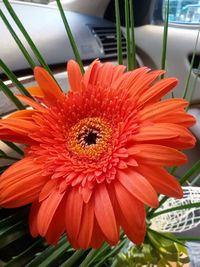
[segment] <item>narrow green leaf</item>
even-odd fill
[[[26,59],[32,69],[34,69],[36,65],[34,61],[32,59],[25,47],[22,43],[17,35],[10,24],[5,16],[2,11],[1,9],[0,12],[0,16],[2,19],[5,25],[9,31],[16,43]]]
[[[70,43],[72,47],[76,60],[80,67],[82,73],[84,73],[83,63],[82,62],[77,46],[73,36],[70,28],[66,17],[61,3],[60,0],[56,0],[57,4],[58,7],[64,24],[66,31],[68,35],[68,37],[70,41]]]
[[[195,45],[193,51],[192,57],[190,65],[190,67],[188,75],[186,82],[186,84],[182,94],[182,98],[184,98],[185,99],[187,95],[189,88],[190,81],[193,68],[195,57],[198,43],[200,32],[200,27],[197,34],[196,42],[195,40]]]
[[[119,8],[119,0],[115,0],[115,12],[116,24],[117,40],[117,48],[118,60],[118,64],[123,64],[122,48],[121,31],[121,24]]]
[[[0,229],[0,248],[7,246],[10,243],[20,238],[28,233],[28,229],[25,225],[24,221],[20,221],[10,226],[3,228]]]
[[[28,97],[32,98],[32,97],[26,89],[20,82],[14,74],[2,60],[0,58],[0,67],[11,81],[12,81],[12,83],[16,85],[16,86],[22,94]]]
[[[127,241],[128,240],[124,240],[122,241],[111,250],[110,253],[106,254],[96,265],[95,263],[95,267],[99,267],[102,266],[103,263],[110,258],[111,258],[116,255],[118,254],[118,253],[126,243]],[[87,266],[86,264],[85,267]]]
[[[41,238],[37,240],[34,243],[21,253],[16,256],[5,264],[5,267],[24,266],[25,266],[27,262],[31,259],[36,251],[37,247],[43,243],[43,240]]]
[[[190,178],[190,177],[198,171],[200,170],[200,160],[196,162],[186,173],[179,181],[180,184],[182,185],[186,183]]]
[[[2,91],[15,105],[18,109],[23,110],[25,108],[22,104],[12,92],[9,88],[10,87],[8,87],[4,84],[2,80],[0,80],[0,90],[2,90]]]
[[[148,227],[148,232],[152,232],[152,233],[156,234],[156,235],[171,241],[179,244],[183,246],[187,247],[183,242],[179,241],[176,237],[173,238],[165,235],[167,234],[165,233],[158,232],[149,228]]]
[[[66,237],[62,237],[59,242],[57,246],[50,246],[43,251],[38,255],[29,263],[25,266],[28,267],[33,267],[38,266],[36,267],[41,267],[54,266],[51,264],[56,264],[58,258],[67,252],[67,251],[70,247],[70,245],[68,241],[67,243]]]
[[[164,25],[163,41],[162,44],[162,54],[161,65],[161,69],[163,69],[164,70],[166,66],[167,47],[168,33],[168,25],[169,9],[169,0],[166,0],[166,2],[167,2],[165,6]],[[162,76],[161,74],[161,79],[165,78],[164,77],[164,73]]]
[[[186,204],[184,205],[171,208],[156,212],[152,215],[152,218],[156,217],[162,214],[164,214],[175,211],[180,210],[193,208],[200,207],[200,203],[192,203],[190,204]]]
[[[60,266],[63,267],[72,267],[77,266],[75,265],[80,258],[81,256],[82,258],[83,254],[87,251],[80,249],[78,250],[76,250],[74,254],[66,261]],[[81,266],[80,264],[79,267]]]
[[[92,249],[91,249],[89,253],[88,253],[86,257],[80,265],[79,267],[84,267],[88,266],[93,262],[94,258],[98,252],[98,250]],[[67,265],[64,267],[68,267]]]
[[[178,240],[183,241],[181,240],[186,241],[200,242],[200,237],[177,237]]]
[[[12,7],[8,0],[3,0],[3,2],[7,9],[9,13],[15,22],[22,33],[26,40],[30,46],[33,52],[40,63],[52,76],[53,78],[53,75],[48,65],[47,64],[39,51],[28,33],[20,20]]]
[[[4,143],[9,147],[19,154],[23,156],[24,154],[23,150],[21,150],[18,146],[11,142],[7,141],[1,141]]]
[[[133,69],[137,68],[136,53],[135,39],[134,26],[134,13],[133,0],[129,0],[130,8],[130,17],[131,39],[131,65],[132,69]]]
[[[130,36],[130,26],[129,9],[129,0],[125,0],[125,17],[126,33],[126,42],[127,58],[127,70],[130,71],[131,69],[131,53]]]
[[[191,186],[195,186],[200,180],[200,174],[198,174],[190,183]]]

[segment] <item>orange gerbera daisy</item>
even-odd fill
[[[17,207],[32,203],[30,215],[30,231],[35,238],[38,234],[45,237],[49,243],[56,244],[60,236],[66,231],[68,239],[74,248],[97,248],[105,241],[114,246],[119,240],[119,229],[122,228],[131,241],[137,244],[143,242],[146,230],[146,222],[145,205],[152,207],[158,207],[158,200],[156,192],[178,198],[182,198],[182,190],[176,179],[165,170],[164,166],[177,166],[183,164],[187,161],[186,157],[179,149],[193,148],[196,140],[186,128],[194,125],[195,119],[184,110],[189,103],[182,99],[171,99],[160,101],[160,98],[170,91],[177,83],[176,78],[168,78],[154,82],[163,71],[151,71],[145,67],[125,73],[125,66],[120,65],[115,67],[110,63],[102,64],[96,59],[89,67],[83,77],[77,63],[73,61],[68,62],[68,71],[70,90],[66,95],[61,91],[57,84],[43,68],[37,66],[34,71],[39,87],[30,88],[29,91],[39,102],[19,94],[18,98],[33,107],[33,110],[17,111],[0,122],[0,139],[26,144],[25,157],[21,160],[15,163],[1,175],[0,184],[0,205],[9,208]]]

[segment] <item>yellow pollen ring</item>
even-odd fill
[[[106,151],[108,145],[108,141],[110,140],[112,134],[112,130],[110,126],[106,121],[101,118],[97,117],[88,117],[90,118],[85,118],[79,121],[78,123],[71,127],[69,131],[68,140],[68,149],[72,152],[76,154],[76,155],[90,157],[88,158],[94,159],[98,158],[102,153]]]

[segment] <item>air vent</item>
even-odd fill
[[[99,39],[102,45],[103,51],[105,55],[109,56],[113,56],[117,54],[117,41],[116,28],[114,27],[93,27],[92,29],[92,33]],[[124,55],[126,52],[126,41],[122,33],[122,51]]]

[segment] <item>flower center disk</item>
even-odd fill
[[[68,150],[79,156],[87,157],[93,159],[98,159],[101,154],[107,150],[109,142],[109,140],[111,140],[112,131],[111,127],[108,122],[101,118],[97,117],[88,117],[90,118],[85,118],[81,120],[73,126],[71,128],[69,131],[68,140]]]

